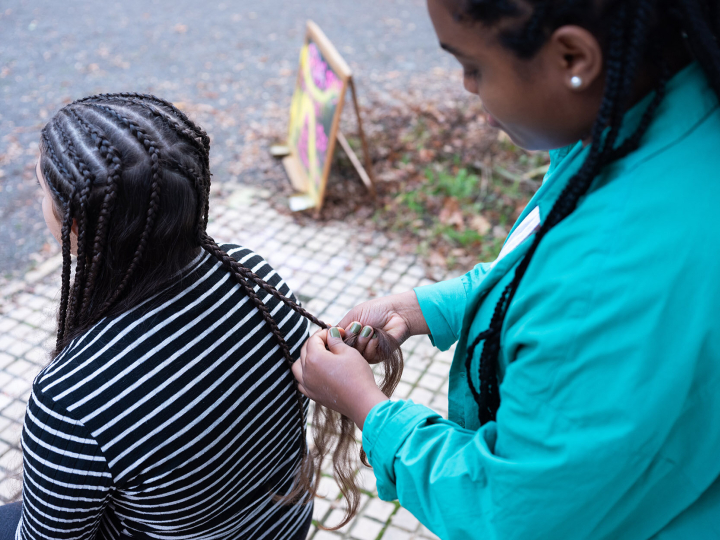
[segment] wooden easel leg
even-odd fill
[[[374,199],[377,196],[375,184],[375,179],[372,166],[372,161],[370,155],[368,143],[364,133],[360,111],[354,79],[350,78],[349,83],[358,124],[358,130],[361,141],[365,162],[365,168],[370,181],[370,185],[368,187]]]

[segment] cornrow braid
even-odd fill
[[[171,104],[154,96],[134,93],[117,93],[92,96],[76,101],[77,104],[101,101],[110,101],[124,103],[131,103],[148,111],[156,118],[162,121],[164,125],[192,143],[201,154],[204,171],[199,175],[193,170],[176,163],[186,175],[190,173],[193,177],[193,181],[200,182],[203,187],[205,183],[205,177],[210,175],[209,168],[209,151],[210,139],[206,132],[191,122],[185,114]],[[203,211],[204,217],[203,230],[207,225],[209,209],[209,197],[206,197]],[[172,114],[179,118],[182,125],[170,118]],[[150,102],[158,108],[151,106],[145,102]],[[198,231],[198,238],[201,238],[201,231]],[[164,111],[168,115],[161,113],[158,109]],[[209,179],[207,185],[209,190]]]
[[[57,174],[55,179],[63,184],[67,187],[72,185],[66,180],[72,176],[56,153],[55,146],[50,140],[49,136],[50,124],[43,129],[41,136],[41,141],[42,149],[46,154],[54,168]],[[47,185],[51,190],[54,196],[65,205],[72,201],[72,196],[66,196],[53,182]]]
[[[59,355],[59,349],[65,335],[68,326],[67,313],[69,303],[71,268],[71,240],[70,236],[72,224],[72,216],[69,202],[65,205],[61,231],[62,249],[63,264],[62,269],[62,276],[61,297],[59,310],[58,331],[56,343],[56,351]]]
[[[71,268],[71,248],[70,233],[72,225],[72,216],[70,206],[70,202],[74,196],[74,186],[70,187],[68,196],[63,195],[62,191],[57,188],[54,182],[47,183],[57,200],[61,201],[63,209],[61,235],[63,265],[61,276],[61,296],[58,314],[58,324],[55,353],[59,354],[65,333],[67,309],[69,301]],[[47,126],[42,132],[41,136],[42,148],[48,156],[53,166],[60,174],[60,178],[64,179],[70,176],[63,163],[59,160],[54,147],[49,138]]]
[[[161,107],[168,111],[173,115],[177,117],[200,137],[203,146],[205,150],[204,157],[209,165],[209,159],[210,139],[206,132],[196,125],[180,110],[170,103],[155,96],[147,94],[126,92],[122,93],[102,94],[88,97],[75,102],[82,103],[89,101],[105,101],[120,98],[128,98],[137,100],[140,102],[148,101]]]
[[[146,224],[133,259],[126,273],[116,291],[100,309],[101,314],[107,311],[122,293],[142,261],[151,234],[154,226],[159,206],[161,189],[160,182],[160,169],[159,164],[160,154],[156,144],[136,123],[109,107],[93,103],[91,106],[115,118],[133,134],[149,155],[151,160],[151,192],[146,215]]]
[[[95,288],[95,283],[103,256],[103,246],[107,233],[108,225],[117,196],[117,189],[122,167],[121,159],[118,152],[98,129],[83,120],[74,109],[69,109],[69,113],[95,143],[101,156],[105,161],[108,167],[108,177],[104,192],[103,200],[96,226],[96,233],[93,241],[92,260],[81,309],[84,313],[88,307]]]
[[[205,201],[203,205],[199,204],[197,209],[198,217],[196,229],[197,238],[202,241],[206,230],[209,218],[209,191],[210,185],[203,176],[199,174],[192,168],[183,166],[182,164],[177,164],[178,168],[182,171],[184,175],[193,181],[198,191],[205,193]]]
[[[75,284],[72,291],[72,295],[67,312],[67,324],[72,328],[78,324],[81,316],[81,301],[86,282],[85,275],[87,263],[86,254],[87,249],[86,240],[86,232],[88,220],[87,211],[87,202],[94,179],[93,175],[86,164],[80,157],[72,140],[63,126],[59,116],[55,120],[55,125],[65,145],[67,153],[75,168],[81,175],[83,180],[80,188],[77,192],[78,224],[77,251],[77,258],[75,274]]]

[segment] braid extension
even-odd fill
[[[99,130],[86,122],[73,109],[69,109],[70,114],[94,142],[100,153],[101,157],[105,160],[108,167],[108,174],[103,201],[96,226],[96,232],[93,242],[93,255],[85,289],[81,310],[85,312],[88,307],[95,288],[95,283],[104,254],[105,239],[107,235],[108,223],[112,214],[117,196],[117,190],[122,168],[119,152],[115,149]]]
[[[273,286],[262,279],[249,269],[239,264],[234,259],[230,258],[229,264],[233,266],[232,270],[243,277],[243,279],[251,281],[292,309],[318,326],[323,329],[328,329],[329,325],[320,320],[303,308],[282,294]],[[207,236],[203,240],[216,251],[220,249],[211,237]]]
[[[717,6],[717,2],[712,3],[715,10],[715,17],[712,17],[712,10],[709,3],[698,0],[682,0],[677,8],[672,9],[681,23],[693,54],[697,59],[711,84],[716,94],[720,95],[720,48],[718,41],[720,30],[720,10]]]
[[[106,312],[120,296],[142,261],[149,239],[154,227],[156,216],[158,212],[161,188],[160,187],[160,170],[159,163],[160,155],[157,146],[139,126],[112,108],[92,103],[91,106],[114,118],[129,130],[141,144],[151,159],[151,193],[146,216],[146,224],[133,259],[119,286],[113,294],[100,309],[101,313]]]
[[[268,308],[242,274],[236,270],[241,265],[217,246],[215,242],[206,235],[202,246],[225,266],[232,274],[259,311],[276,339],[289,368],[291,368],[294,362],[288,345],[277,324],[273,318]],[[307,455],[306,424],[303,394],[299,390],[298,384],[293,376],[293,383],[297,399],[299,420],[301,428],[300,453],[303,457]],[[310,469],[305,472],[310,476],[314,472]],[[308,460],[301,458],[304,462]]]
[[[65,198],[52,182],[46,182],[63,206],[61,235],[62,257],[63,261],[61,279],[61,296],[58,314],[58,325],[55,350],[55,355],[59,354],[65,333],[67,321],[67,310],[69,301],[71,269],[71,244],[70,235],[72,224],[71,205],[70,201],[74,198],[74,186],[70,187],[70,196]],[[53,165],[60,173],[63,180],[70,176],[63,163],[59,160],[54,147],[51,143],[47,132],[48,126],[41,133],[41,140]]]
[[[75,327],[81,319],[82,312],[81,307],[81,301],[86,281],[85,277],[87,262],[87,232],[88,222],[87,201],[95,178],[87,166],[78,154],[73,141],[64,128],[58,114],[55,124],[65,146],[69,157],[77,171],[81,174],[83,182],[77,193],[77,222],[78,226],[77,241],[77,256],[74,285],[67,315],[69,328]]]
[[[56,342],[56,353],[59,354],[62,341],[68,329],[68,319],[67,315],[71,286],[70,288],[71,266],[71,242],[70,235],[73,220],[69,203],[65,208],[61,232],[63,265],[62,268],[62,281],[60,306],[58,316],[58,330]]]

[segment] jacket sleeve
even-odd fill
[[[71,417],[51,400],[33,391],[29,400],[22,437],[23,457],[23,512],[16,536],[17,540],[31,540],[92,539],[96,537],[101,518],[110,497],[112,478],[105,459],[97,443],[91,436],[84,425]]]
[[[490,264],[482,263],[463,276],[431,285],[414,288],[422,312],[430,330],[430,338],[433,344],[441,350],[446,351],[458,340],[468,299],[468,293],[478,287],[489,270]]]
[[[501,406],[496,420],[475,431],[465,429],[412,402],[384,402],[373,409],[364,423],[363,444],[376,473],[379,496],[385,500],[396,499],[443,540],[476,539],[571,538],[578,539],[649,538],[701,495],[718,474],[713,451],[720,442],[720,423],[710,413],[712,376],[705,382],[693,378],[710,364],[710,343],[718,344],[717,327],[712,331],[712,301],[703,299],[704,293],[680,282],[670,291],[657,273],[639,276],[631,271],[637,260],[610,258],[613,266],[586,271],[568,264],[548,279],[529,273],[507,316],[503,336],[503,353],[512,360],[501,383]],[[705,368],[696,363],[705,357]]]

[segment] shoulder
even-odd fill
[[[229,243],[220,245],[220,249],[242,264],[252,266],[263,263],[267,265],[267,261],[259,254],[248,248],[238,244]]]
[[[271,294],[256,281],[250,277],[247,282],[256,290],[258,297],[271,313],[274,320],[278,323],[293,351],[299,354],[299,347],[309,335],[309,322],[292,307],[289,303],[282,301],[275,296]],[[296,297],[289,285],[279,273],[260,255],[248,248],[234,244],[226,244],[219,246],[223,251],[232,257],[264,282],[270,285],[293,304],[300,307],[301,303]]]
[[[121,338],[126,334],[132,333],[134,324],[139,326],[139,308],[134,308],[112,319],[103,319],[87,331],[73,339],[36,377],[33,383],[33,390],[37,399],[50,400],[54,402],[75,391],[80,383],[90,374],[94,373],[97,367],[101,366],[124,349],[124,345]]]
[[[286,288],[287,294],[281,291],[285,296],[293,293],[283,279],[264,257],[248,248],[237,244],[224,244],[219,246],[221,250],[225,252],[243,266],[262,279],[277,288]]]

